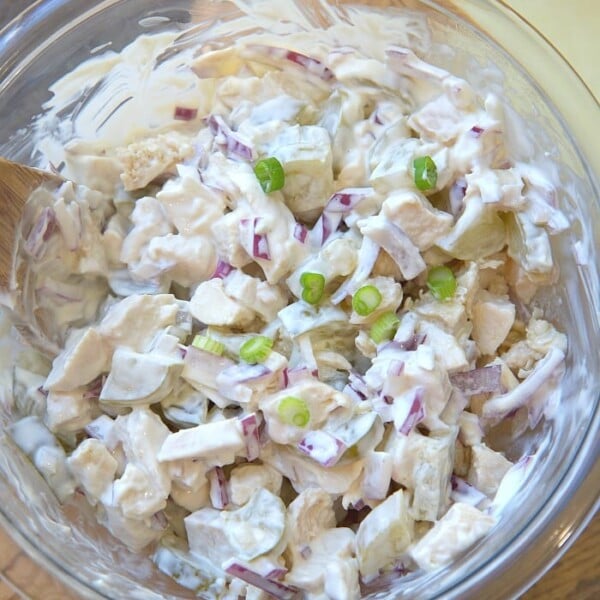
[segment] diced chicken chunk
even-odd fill
[[[282,482],[282,476],[278,471],[268,465],[244,464],[233,469],[230,475],[229,484],[229,490],[231,501],[238,506],[244,505],[250,498],[256,490],[262,488],[267,490],[274,494],[279,495]]]
[[[97,329],[99,334],[113,347],[122,346],[140,352],[146,351],[158,332],[176,324],[180,308],[176,298],[170,294],[137,294],[128,297],[110,306],[110,307]]]
[[[123,171],[121,179],[126,190],[133,190],[143,188],[160,175],[174,169],[176,164],[181,162],[193,155],[194,151],[189,139],[175,132],[168,132],[152,138],[143,139],[118,150],[117,156],[123,165]]]
[[[96,409],[95,403],[86,397],[84,388],[67,392],[60,392],[50,391],[47,396],[46,401],[46,410],[45,423],[52,432],[57,433],[65,433],[76,432],[80,430],[92,420]]]
[[[472,446],[471,451],[471,463],[468,474],[468,482],[490,498],[494,496],[503,477],[513,464],[508,460],[499,452],[494,451],[483,443]]]
[[[446,565],[465,551],[486,534],[495,525],[495,519],[470,505],[456,502],[448,511],[410,550],[410,554],[420,568],[430,571]]]
[[[95,328],[88,328],[76,332],[70,336],[64,349],[55,359],[51,370],[45,383],[45,389],[56,391],[71,391],[90,382],[104,372],[108,371],[110,355],[101,335]]]
[[[100,402],[114,404],[130,405],[141,404],[151,404],[159,402],[172,391],[176,378],[181,371],[183,364],[181,360],[177,361],[168,356],[157,353],[140,353],[119,346],[114,352],[111,369],[100,395]]]
[[[311,541],[325,530],[336,526],[336,520],[333,505],[332,496],[323,490],[316,488],[308,488],[302,492],[289,504],[287,512],[287,548],[294,563]]]
[[[514,304],[505,298],[491,294],[484,290],[480,290],[475,299],[472,309],[472,317],[473,327],[472,336],[483,355],[494,355],[496,351],[508,334],[514,323],[516,311]]]
[[[168,461],[185,458],[199,458],[218,466],[222,466],[233,462],[236,455],[245,451],[245,446],[238,418],[233,418],[199,425],[195,427],[178,431],[169,435],[161,446],[157,456],[159,461]]]
[[[255,319],[255,313],[239,301],[232,298],[225,291],[223,280],[216,278],[200,283],[190,300],[190,311],[193,317],[202,323],[209,325],[243,327],[248,325]]]
[[[402,490],[398,490],[370,512],[360,524],[356,536],[356,549],[360,572],[364,580],[370,580],[377,576],[380,570],[392,566],[412,542],[414,530],[414,524],[408,508],[409,497],[408,493]]]
[[[96,504],[104,491],[113,481],[118,468],[118,462],[103,444],[98,440],[91,438],[83,441],[66,460],[70,471],[81,486],[92,504]]]
[[[416,246],[422,251],[426,250],[434,245],[438,239],[448,233],[453,223],[452,215],[435,209],[424,196],[417,193],[404,190],[399,190],[391,193],[384,202],[382,208],[383,214],[403,230],[412,242]]]
[[[338,527],[324,530],[317,536],[313,538],[313,542],[305,553],[307,558],[298,556],[294,563],[292,570],[286,575],[286,582],[306,591],[309,598],[326,598],[330,600],[358,600],[360,596],[357,561],[354,555],[355,533],[349,528]]]

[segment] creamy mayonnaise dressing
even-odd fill
[[[549,238],[568,227],[551,180],[521,156],[508,135],[503,105],[493,93],[481,98],[467,82],[423,60],[429,40],[425,19],[409,12],[387,15],[347,7],[343,21],[329,8],[320,15],[327,28],[318,29],[296,3],[252,2],[253,16],[213,25],[214,45],[201,32],[182,43],[173,33],[141,37],[119,53],[109,51],[84,63],[50,88],[54,95],[38,125],[39,154],[77,184],[38,194],[37,209],[19,249],[29,260],[32,313],[59,350],[51,363],[40,357],[21,362],[14,371],[15,411],[19,416],[10,433],[62,501],[78,490],[95,509],[98,521],[134,552],[154,547],[157,567],[184,586],[213,597],[359,598],[361,587],[389,571],[433,570],[448,564],[492,529],[499,513],[521,482],[533,456],[513,464],[489,442],[497,425],[518,433],[537,426],[545,411],[545,398],[558,386],[566,351],[566,337],[538,312],[524,310],[538,288],[556,281]],[[282,189],[266,193],[253,167],[267,156],[279,160],[286,178]],[[430,275],[444,264],[457,288],[440,297]],[[261,335],[269,341],[263,356],[248,359],[244,344]],[[417,163],[427,157],[436,175],[420,186]],[[366,310],[357,302],[366,290],[380,298]],[[323,287],[312,299],[310,278]],[[381,334],[384,317],[393,323]]]

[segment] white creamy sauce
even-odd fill
[[[489,532],[525,476],[527,459],[516,466],[485,443],[499,422],[533,427],[553,410],[535,391],[557,388],[567,338],[537,311],[525,322],[515,309],[556,279],[549,238],[569,225],[557,207],[553,179],[525,160],[533,151],[496,94],[479,97],[467,82],[423,61],[429,42],[425,19],[413,14],[386,15],[347,7],[343,21],[331,8],[320,14],[330,28],[319,30],[298,3],[251,2],[253,14],[213,26],[215,38],[242,31],[222,47],[203,45],[202,35],[173,55],[176,33],[140,37],[121,52],[100,52],[52,86],[53,97],[38,123],[38,151],[74,183],[42,198],[21,249],[28,256],[37,321],[60,350],[52,363],[19,364],[12,386],[28,399],[10,432],[62,501],[79,487],[109,531],[134,551],[153,549],[157,567],[185,587],[217,597],[261,597],[258,588],[277,597],[358,598],[361,584],[395,568],[432,570],[447,564]],[[263,159],[276,157],[285,174],[282,188],[266,192],[254,167]],[[83,92],[85,99],[70,118],[57,118]],[[318,491],[331,501],[328,508],[310,497]],[[443,264],[442,291],[432,277]],[[261,351],[247,354],[252,339]]]

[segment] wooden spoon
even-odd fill
[[[17,250],[17,241],[21,234],[21,222],[27,206],[27,202],[33,192],[41,186],[53,191],[66,182],[59,175],[13,162],[0,157],[0,304],[10,311],[17,330],[34,346],[47,352],[55,350],[55,346],[45,337],[44,333],[35,329],[30,322],[23,301],[23,269],[19,268],[16,254]]]

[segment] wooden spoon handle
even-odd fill
[[[13,259],[13,249],[15,245],[16,232],[21,219],[24,205],[31,194],[34,190],[45,184],[49,184],[56,188],[63,181],[58,175],[45,171],[13,162],[0,157],[0,288],[6,289],[9,283]]]

